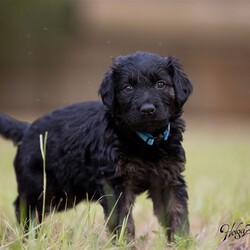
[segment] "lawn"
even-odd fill
[[[207,125],[207,123],[190,120],[188,124],[188,129],[185,135],[184,145],[187,156],[187,161],[185,174],[189,189],[189,213],[192,239],[189,244],[189,249],[250,249],[250,224],[250,205],[250,141],[249,124],[221,122],[216,123],[216,127]],[[112,244],[112,240],[105,230],[102,209],[97,203],[84,202],[73,209],[66,212],[50,215],[45,221],[37,238],[31,233],[28,238],[24,238],[15,220],[14,210],[12,205],[16,195],[16,182],[12,164],[15,153],[15,149],[11,143],[0,139],[0,249],[127,249],[132,245],[127,245],[123,237],[115,240],[117,245]],[[137,200],[134,210],[136,229],[136,241],[135,246],[139,249],[165,249],[165,237],[152,212],[152,205],[144,193]],[[179,239],[173,249],[182,249],[187,242],[183,239]],[[249,234],[243,237],[243,229],[249,229]],[[222,226],[223,233],[219,232]],[[226,124],[232,124],[228,128]]]

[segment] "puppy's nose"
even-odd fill
[[[155,106],[153,104],[149,104],[145,103],[147,104],[143,104],[140,109],[140,111],[143,115],[148,116],[150,116],[154,114],[155,112]]]

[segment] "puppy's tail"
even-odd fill
[[[1,135],[5,138],[11,140],[16,144],[19,144],[22,140],[22,138],[25,132],[29,125],[28,123],[16,120],[2,113],[0,113],[0,135]]]

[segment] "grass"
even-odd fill
[[[218,230],[224,223],[232,226],[234,222],[241,222],[245,225],[250,222],[250,190],[249,186],[250,174],[250,136],[248,124],[243,127],[239,124],[227,129],[222,123],[220,129],[211,127],[203,127],[202,124],[196,128],[191,120],[188,125],[189,129],[185,135],[185,141],[184,145],[187,153],[186,178],[189,189],[189,204],[191,232],[193,239],[187,248],[187,240],[179,238],[172,249],[247,249],[250,245],[250,239],[249,234],[237,240],[232,236],[223,241],[225,235]],[[84,202],[74,209],[61,213],[53,213],[45,219],[36,239],[35,233],[31,233],[28,238],[24,238],[15,220],[13,204],[16,194],[16,182],[12,163],[15,153],[15,149],[10,142],[0,139],[0,249],[129,249],[132,245],[128,245],[123,236],[116,240],[106,232],[102,209],[98,203]],[[144,194],[138,197],[133,211],[136,227],[136,241],[134,245],[139,249],[165,249],[166,240],[163,232],[152,212],[152,204]]]

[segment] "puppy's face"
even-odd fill
[[[144,131],[151,132],[162,128],[166,128],[174,105],[175,93],[173,83],[166,69],[164,69],[164,63],[159,57],[158,60],[152,60],[153,58],[145,58],[137,55],[137,56],[120,59],[119,68],[118,70],[114,70],[114,77],[116,85],[115,101],[116,103],[116,115],[122,118],[122,119],[127,126],[133,130],[138,131]]]
[[[104,104],[109,112],[125,126],[134,131],[145,131],[153,134],[160,130],[165,130],[172,116],[179,112],[190,93],[192,89],[191,84],[184,73],[183,73],[179,64],[175,58],[165,57],[149,53],[142,52],[138,52],[132,55],[118,57],[113,63],[110,69],[106,74],[99,91],[101,95]]]

